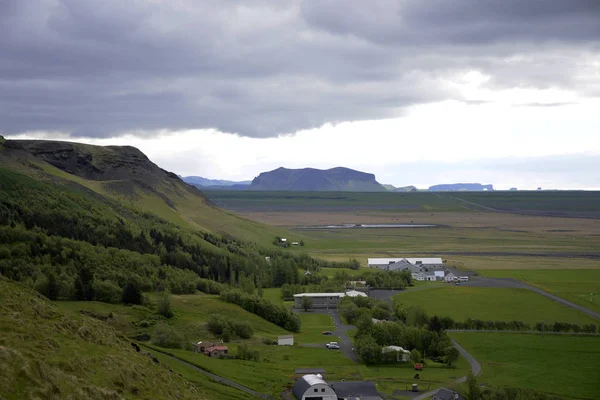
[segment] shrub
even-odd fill
[[[158,313],[166,318],[172,318],[174,314],[173,313],[171,306],[171,297],[169,293],[168,292],[166,293],[160,297],[157,303],[157,311]]]
[[[114,304],[120,302],[122,298],[122,291],[120,287],[110,281],[95,280],[93,283],[94,299],[97,301]]]
[[[129,282],[124,288],[122,294],[122,302],[126,304],[142,304],[142,295],[141,290],[138,284],[134,282]]]
[[[172,327],[164,323],[157,324],[152,341],[155,345],[166,348],[182,348],[184,343],[184,339],[182,335],[176,330]]]

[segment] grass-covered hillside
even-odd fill
[[[183,227],[202,230],[224,235],[231,235],[243,240],[249,240],[266,245],[270,243],[276,235],[285,236],[287,231],[242,218],[213,206],[201,192],[193,186],[186,184],[173,173],[161,169],[136,148],[125,146],[96,146],[78,143],[37,140],[6,140],[0,149],[0,165],[46,182],[74,185],[89,189],[102,196],[117,200],[122,203],[143,211],[150,212],[168,221]]]
[[[162,399],[223,399],[228,397],[210,389],[191,384],[162,364],[157,364],[148,356],[136,351],[125,338],[103,322],[75,313],[65,311],[30,289],[0,277],[0,397],[7,400],[31,398],[48,399],[114,399],[129,398]]]

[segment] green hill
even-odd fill
[[[0,167],[5,167],[43,181],[63,184],[80,185],[101,195],[116,200],[139,210],[150,212],[176,225],[234,237],[259,243],[269,245],[275,236],[286,236],[287,231],[245,219],[216,207],[195,187],[184,182],[175,174],[162,169],[152,162],[138,149],[127,146],[96,146],[78,143],[40,140],[6,140],[0,148]]]
[[[35,292],[23,286],[0,277],[0,397],[7,400],[30,398],[57,399],[109,399],[132,398],[177,399],[218,399],[227,397],[191,384],[161,364],[154,363],[150,357],[136,351],[126,339],[101,321],[62,310]]]

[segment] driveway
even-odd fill
[[[337,309],[330,309],[322,310],[316,309],[309,312],[313,313],[328,314],[332,317],[335,327],[335,328],[332,332],[332,336],[338,336],[339,338],[340,351],[351,360],[357,363],[359,362],[358,358],[354,350],[353,351],[354,346],[348,334],[348,330],[356,329],[356,327],[352,325],[343,325]],[[301,347],[321,347],[325,349],[325,345],[320,345],[306,344]],[[294,310],[299,314],[303,311]],[[332,352],[336,350],[328,350]]]

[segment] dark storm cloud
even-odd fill
[[[15,133],[33,130],[59,130],[82,136],[112,136],[130,130],[209,128],[256,137],[275,136],[331,122],[385,118],[401,115],[406,106],[448,99],[469,101],[441,82],[475,68],[491,76],[489,87],[567,87],[586,95],[597,95],[598,84],[582,78],[583,62],[599,55],[600,1],[562,1],[472,0],[440,1],[336,1],[326,0],[292,1],[265,0],[252,2],[172,0],[0,0],[0,132]]]

